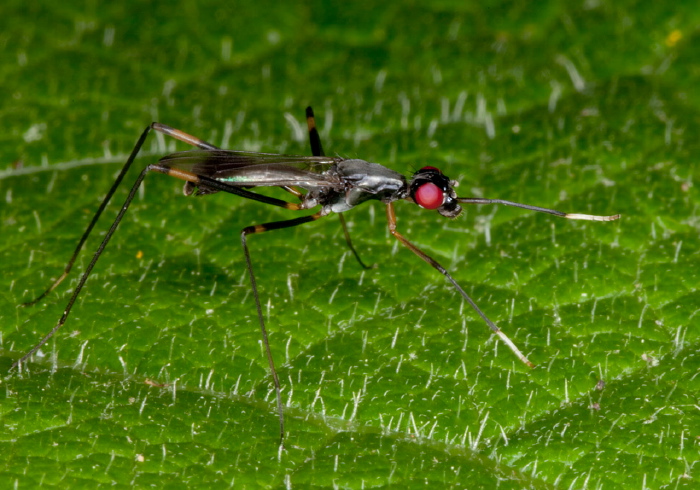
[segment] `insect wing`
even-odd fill
[[[160,164],[170,168],[184,170],[200,175],[206,176],[232,185],[249,187],[262,186],[295,186],[307,189],[337,185],[339,180],[325,171],[342,160],[341,158],[286,155],[224,150],[207,151],[195,150],[174,153],[161,159]]]

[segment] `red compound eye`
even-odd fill
[[[415,193],[415,200],[418,205],[426,209],[437,209],[444,203],[444,196],[442,190],[435,184],[428,182],[419,186]]]
[[[425,166],[420,169],[420,171],[431,170],[437,171],[438,173],[442,173],[441,172],[438,168],[431,166]]]

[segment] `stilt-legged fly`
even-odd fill
[[[174,153],[161,158],[158,163],[148,165],[140,173],[115,219],[81,277],[58,323],[27,353],[12,366],[18,367],[35,353],[63,326],[94,267],[124,216],[143,180],[149,172],[159,172],[185,181],[184,190],[185,195],[201,195],[224,192],[294,211],[300,211],[320,207],[316,213],[296,218],[246,227],[241,232],[241,240],[267,358],[275,388],[281,438],[284,439],[284,419],[280,385],[269,344],[247,240],[249,235],[291,227],[314,221],[332,213],[338,213],[348,245],[360,264],[365,267],[352,245],[342,213],[366,201],[377,200],[385,204],[389,230],[391,234],[410,250],[447,278],[463,298],[523,363],[535,367],[508,337],[480,309],[453,277],[435,260],[406,239],[397,229],[393,202],[404,200],[451,218],[459,216],[462,210],[461,204],[501,204],[549,214],[569,219],[604,221],[617,220],[621,215],[603,216],[565,213],[549,209],[497,199],[469,198],[457,197],[454,188],[456,184],[435,167],[424,166],[408,178],[381,165],[360,160],[324,156],[312,109],[308,107],[306,111],[312,156],[297,156],[224,150],[179,130],[154,122],[144,130],[121,171],[82,236],[64,271],[44,293],[25,305],[35,304],[56,288],[69,273],[82,247],[152,130],[165,134],[193,146],[195,150]],[[294,196],[299,202],[291,202],[255,193],[252,189],[263,187],[278,187]]]

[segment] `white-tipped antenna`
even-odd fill
[[[619,219],[622,216],[619,214],[608,216],[604,216],[581,214],[577,214],[569,213],[562,217],[569,219],[580,220],[603,221],[611,221]]]
[[[603,221],[611,221],[619,219],[622,215],[618,214],[609,216],[603,216],[582,214],[570,213],[564,213],[560,211],[524,204],[498,199],[470,198],[457,198],[458,203],[473,204],[499,204],[516,207],[538,212],[541,212],[569,219],[580,220]]]

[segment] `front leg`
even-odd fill
[[[482,318],[495,334],[497,334],[501,339],[522,362],[532,368],[536,367],[533,363],[529,361],[514,343],[508,338],[506,334],[493,323],[480,309],[470,297],[456,281],[447,271],[444,267],[440,265],[437,261],[425,253],[408,240],[396,230],[396,217],[392,202],[387,205],[387,216],[390,233],[409,249],[442,274],[450,281],[460,294]]]

